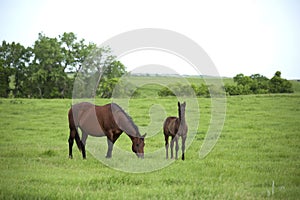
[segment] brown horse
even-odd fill
[[[178,141],[179,137],[182,137],[182,160],[186,159],[185,158],[184,151],[185,153],[185,143],[187,135],[188,129],[188,127],[185,120],[185,110],[186,104],[185,102],[181,104],[178,101],[178,112],[179,118],[175,117],[167,117],[164,123],[163,128],[165,139],[166,155],[166,159],[168,159],[169,137],[170,136],[172,137],[171,146],[171,160],[173,157],[173,152],[174,142],[176,142],[176,148],[175,146],[176,154],[175,159],[178,159],[178,149],[179,151]]]
[[[73,105],[68,114],[70,134],[69,141],[69,158],[73,158],[72,151],[73,144],[75,139],[77,145],[79,149],[82,153],[83,158],[86,159],[86,152],[85,150],[86,140],[89,135],[98,137],[105,136],[107,137],[108,150],[105,158],[111,158],[112,156],[113,145],[122,133],[123,131],[129,136],[132,141],[132,151],[140,158],[144,158],[144,141],[145,135],[141,136],[137,127],[132,120],[125,112],[121,107],[114,103],[101,106],[97,106],[86,102]],[[78,128],[80,128],[82,135],[81,141],[78,132]]]

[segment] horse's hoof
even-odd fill
[[[71,155],[69,155],[69,159],[73,159],[73,156]]]

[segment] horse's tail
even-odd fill
[[[71,133],[70,137],[73,133],[74,134],[73,136],[75,139],[77,146],[80,151],[82,151],[82,145],[79,134],[78,133],[78,127],[75,122],[73,114],[72,107],[69,111],[68,115],[69,121],[70,135]]]
[[[82,143],[80,139],[80,137],[78,133],[78,128],[76,128],[75,139],[77,146],[80,151],[82,151]]]

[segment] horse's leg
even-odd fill
[[[110,130],[109,132],[108,130],[107,139],[108,149],[107,151],[106,158],[111,158],[112,156],[112,152],[114,143],[116,140],[120,135],[116,136],[112,130]]]
[[[165,136],[165,141],[166,155],[166,159],[168,159],[168,152],[169,144],[169,140],[168,142],[169,137],[166,133]]]
[[[108,151],[107,149],[106,159],[107,158],[111,158],[112,157],[113,143],[107,136]]]
[[[183,136],[182,137],[182,160],[185,160],[185,145],[186,137],[188,136],[185,135]]]
[[[72,149],[73,145],[76,132],[76,130],[70,130],[70,135],[68,140],[69,146],[69,158],[72,159],[73,157],[72,153]]]
[[[175,138],[176,137],[172,136],[171,147],[171,158],[172,160],[174,156],[173,155],[174,142]]]
[[[82,138],[81,143],[82,153],[83,159],[86,159],[86,151],[85,150],[86,140],[88,136],[89,135],[84,132],[82,132]]]
[[[176,152],[175,157],[175,159],[178,159],[178,149],[179,151],[178,138],[179,138],[178,133],[175,137],[176,146],[175,147]]]

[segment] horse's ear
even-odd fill
[[[180,102],[178,100],[178,107],[180,107]]]
[[[145,138],[147,134],[146,132],[145,134],[140,137]]]

